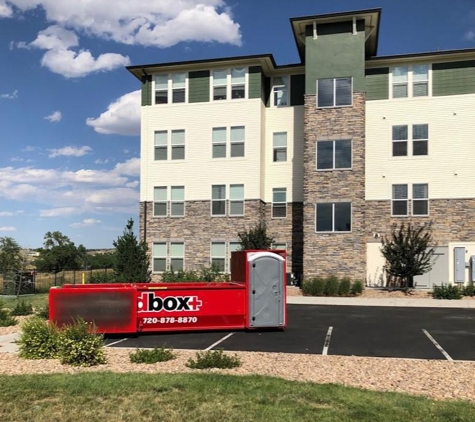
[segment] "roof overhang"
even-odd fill
[[[291,18],[290,21],[301,61],[305,62],[305,46],[306,26],[315,24],[322,24],[344,22],[355,19],[358,20],[364,20],[365,24],[365,34],[366,44],[365,48],[367,57],[374,56],[377,54],[381,8],[367,9],[363,10],[310,16]]]
[[[381,56],[368,58],[366,61],[366,68],[374,68],[384,66],[390,66],[407,63],[413,63],[417,61],[424,62],[443,62],[447,60],[454,61],[475,60],[475,48],[465,49],[449,50],[415,53],[396,55]]]

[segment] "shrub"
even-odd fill
[[[164,362],[175,359],[176,355],[171,349],[167,349],[163,347],[161,349],[155,348],[151,350],[139,349],[129,355],[131,363],[140,363],[151,364],[159,362]]]
[[[458,286],[454,285],[442,285],[440,286],[434,286],[433,292],[432,294],[435,299],[447,299],[451,300],[456,299],[461,299],[462,297],[462,291]]]
[[[325,281],[323,278],[317,277],[309,280],[305,280],[302,285],[302,291],[304,295],[309,296],[323,296],[324,292],[325,285]]]
[[[349,278],[346,277],[341,279],[339,284],[338,293],[341,296],[347,296],[350,294],[351,286],[351,282]]]
[[[468,296],[473,297],[475,294],[475,286],[473,285],[466,285],[463,290],[463,294],[464,296]]]
[[[49,293],[50,287],[52,287],[48,284],[46,285],[44,284],[40,284],[42,285],[35,284],[35,293],[38,294],[42,294]]]
[[[46,319],[46,320],[49,319],[49,305],[47,304],[43,307],[39,308],[36,314],[39,318]]]
[[[57,357],[58,353],[58,330],[56,326],[43,319],[36,317],[26,320],[22,325],[22,333],[18,341],[19,347],[19,356],[26,359],[49,359]]]
[[[17,324],[17,322],[13,316],[11,315],[9,310],[3,308],[3,304],[4,303],[0,302],[0,327],[4,327],[13,326]]]
[[[182,270],[174,271],[173,268],[167,271],[163,272],[161,278],[162,282],[219,282],[230,281],[230,275],[221,273],[219,269],[216,265],[213,265],[209,267],[201,267],[200,271],[196,271],[192,270],[186,271]]]
[[[228,369],[238,367],[242,365],[241,361],[237,355],[233,356],[225,355],[222,349],[217,350],[212,350],[201,352],[196,352],[196,360],[189,358],[186,364],[187,367],[194,369],[204,369],[213,368]]]
[[[355,280],[351,287],[351,294],[356,295],[360,295],[362,294],[364,289],[363,284],[361,280]]]
[[[337,296],[338,294],[339,286],[339,282],[337,277],[333,275],[326,277],[325,282],[324,295],[327,296]]]
[[[64,326],[59,334],[58,341],[58,355],[62,364],[69,364],[75,366],[92,366],[106,363],[103,346],[103,336],[97,333],[96,327],[80,318],[78,318],[73,324]]]
[[[32,303],[28,303],[23,300],[17,302],[15,306],[11,311],[11,315],[18,316],[22,316],[31,315],[33,312],[33,308],[31,304]]]
[[[105,272],[100,271],[102,272],[94,272],[90,274],[87,280],[88,283],[93,284],[97,284],[116,283],[117,281],[117,275],[112,272]]]

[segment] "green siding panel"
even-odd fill
[[[470,61],[455,62],[439,63],[434,63],[432,66],[432,74],[433,78],[432,85],[432,92],[433,96],[443,96],[454,95],[471,94],[475,93],[475,60]]]
[[[262,84],[262,70],[260,66],[253,66],[249,68],[249,81],[248,94],[248,98],[262,98],[263,87]]]
[[[141,105],[144,106],[150,106],[152,103],[152,77],[148,75],[142,78],[141,93]]]
[[[307,27],[306,46],[306,82],[305,93],[311,95],[315,95],[316,91],[316,80],[318,79],[353,76],[353,91],[365,91],[365,35],[364,31],[358,31],[356,35],[352,34],[352,25],[348,23],[344,23],[321,25],[317,25],[317,39],[313,39],[311,26]],[[358,21],[358,27],[362,26]]]
[[[389,98],[389,68],[366,69],[366,100],[383,100]]]
[[[291,75],[291,87],[290,91],[291,95],[290,102],[291,106],[304,105],[305,85],[305,75],[304,74],[300,75]]]
[[[195,71],[193,72],[189,72],[189,92],[188,99],[189,103],[204,102],[210,102],[210,71]]]

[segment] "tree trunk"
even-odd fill
[[[408,276],[407,279],[407,288],[414,288],[414,277],[412,276]]]

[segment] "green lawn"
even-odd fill
[[[119,421],[237,421],[241,422],[254,421],[327,421],[344,422],[348,421],[393,422],[464,421],[471,422],[475,420],[475,406],[465,402],[438,402],[423,398],[394,393],[371,392],[342,386],[292,382],[274,378],[255,376],[241,377],[216,374],[147,374],[83,373],[74,375],[46,375],[0,376],[0,421],[5,422],[9,421],[62,422],[87,422],[110,420]]]
[[[24,301],[32,304],[33,308],[37,310],[40,308],[44,308],[48,302],[48,294],[40,294],[20,296],[20,301]],[[0,295],[0,302],[2,302],[5,308],[10,308],[8,309],[14,308],[17,302],[16,297],[8,296],[4,296]]]

